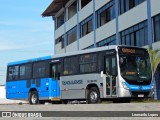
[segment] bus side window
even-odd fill
[[[105,57],[105,74],[108,75],[116,76],[117,74],[117,65],[116,67],[117,63],[116,65],[116,60],[115,56],[109,56]]]
[[[112,75],[115,76],[117,75],[117,70],[116,63],[116,59],[113,55],[112,60]]]
[[[110,58],[106,58],[106,62],[105,60],[106,64],[105,62],[106,67],[105,65],[106,69],[105,70],[107,76],[108,74],[109,76],[110,72],[109,59]]]

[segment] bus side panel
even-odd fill
[[[36,89],[38,93],[40,101],[41,100],[45,100],[43,99],[48,100],[49,98],[49,78],[44,78],[40,79],[34,79],[30,80],[29,84],[27,85],[27,84],[26,82],[26,86],[28,86],[27,90],[26,92],[25,90],[25,97],[27,100],[29,96],[28,96],[31,89]]]
[[[101,90],[103,86],[100,85],[101,82],[103,85],[103,78],[99,75],[101,74],[97,74],[93,73],[95,74],[85,74],[77,75],[65,76],[61,77],[61,98],[64,99],[85,99],[86,97],[86,87],[91,84],[97,85],[96,86],[100,89],[101,87]],[[104,94],[102,92],[104,91],[100,91],[100,95]]]
[[[60,82],[59,84],[60,81],[56,79],[57,80],[53,80],[51,77],[49,80],[49,98],[52,98],[50,99],[55,98],[60,98]]]
[[[13,82],[7,82],[6,85],[6,98],[9,99],[25,99],[25,94],[24,93],[26,89],[26,87],[24,86],[26,82],[27,81],[15,81]]]

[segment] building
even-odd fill
[[[94,47],[98,47],[115,44],[119,45],[130,45],[142,47],[148,45],[153,47],[153,49],[160,49],[160,9],[159,4],[160,6],[160,0],[54,0],[49,6],[42,14],[43,17],[51,16],[55,22],[55,54],[63,53],[73,51],[92,48]],[[155,99],[160,99],[160,66],[158,66],[156,74],[155,89],[154,94]]]

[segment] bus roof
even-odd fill
[[[37,61],[48,60],[56,58],[55,59],[57,58],[70,56],[83,54],[87,53],[91,53],[100,51],[113,49],[117,49],[118,46],[120,46],[122,45],[109,45],[111,46],[107,46],[95,48],[83,50],[76,51],[74,52],[70,52],[66,53],[58,54],[52,56],[48,56],[44,57],[36,58],[25,60],[14,62],[12,62],[8,63],[8,66],[13,65],[24,64],[30,62],[36,62]],[[122,46],[123,47],[130,47],[132,46],[128,46],[124,45],[126,46]],[[139,47],[133,47],[136,48],[141,48]]]
[[[90,49],[82,50],[71,52],[59,54],[57,54],[51,57],[54,58],[65,57],[70,56],[83,54],[87,53],[91,53],[100,51],[112,49],[116,49],[117,47],[117,45],[109,45],[111,46],[107,46],[95,48]]]
[[[30,62],[34,62],[42,60],[48,60],[52,58],[51,56],[46,56],[44,57],[35,58],[31,59],[25,60],[13,62],[8,63],[8,66],[14,65],[23,64]]]

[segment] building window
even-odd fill
[[[121,37],[121,44],[124,45],[136,46],[141,47],[147,45],[148,43],[147,28],[148,30],[147,25],[147,21],[140,23],[132,27],[125,30],[120,33]]]
[[[57,27],[55,28],[58,28],[62,25],[64,24],[64,12],[59,16],[57,18]]]
[[[86,6],[86,5],[92,1],[93,0],[81,0],[81,9]]]
[[[77,13],[77,5],[76,0],[75,2],[71,4],[68,8],[68,20],[72,17]]]
[[[75,40],[76,42],[77,32],[77,27],[74,27],[74,28],[67,32],[67,45],[68,45],[74,42]]]
[[[154,42],[160,41],[160,13],[159,15],[154,17],[153,19],[154,29]]]
[[[98,11],[98,27],[99,27],[105,24],[115,18],[115,11],[114,6],[114,2],[113,1],[109,3],[103,7],[99,10]]]
[[[85,73],[96,72],[97,68],[96,63],[97,65],[97,54],[86,54],[88,55],[84,55],[80,56],[80,73]]]
[[[79,69],[77,62],[78,64],[78,57],[76,56],[77,57],[73,57],[65,58],[64,61],[64,66],[63,75],[67,75],[76,74],[78,73],[78,67]]]
[[[120,14],[122,14],[136,6],[140,4],[146,0],[119,0],[120,4]]]
[[[108,38],[101,41],[97,43],[97,47],[99,47],[111,45],[116,45],[116,36],[114,35],[110,37],[108,37]]]
[[[56,45],[60,43],[61,43],[61,48],[64,48],[64,35],[62,35],[62,36],[56,39],[55,42]]]
[[[81,28],[81,37],[82,37],[88,34],[93,31],[93,16],[91,16],[85,20],[80,24]]]

